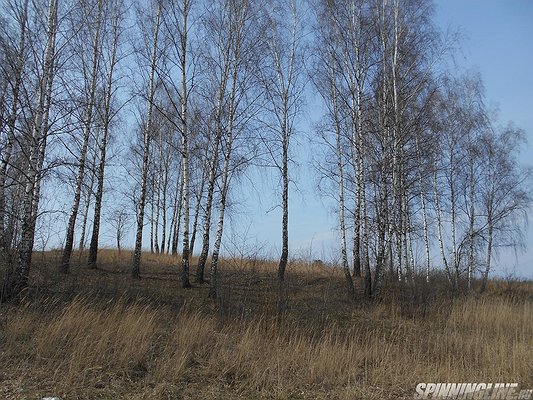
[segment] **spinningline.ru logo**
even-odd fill
[[[520,390],[518,383],[418,383],[415,389],[415,399],[456,399],[499,400],[533,400],[533,389],[524,389]]]

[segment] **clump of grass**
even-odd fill
[[[55,370],[62,375],[61,379],[68,383],[83,382],[97,375],[101,372],[126,375],[136,368],[142,368],[150,351],[158,314],[158,310],[151,310],[147,306],[129,305],[120,300],[113,304],[104,304],[97,307],[90,305],[88,299],[78,297],[71,302],[56,316],[36,330],[31,342],[36,356],[51,360],[60,360],[60,364],[55,366]]]

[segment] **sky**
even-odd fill
[[[458,70],[471,70],[480,72],[484,82],[488,105],[500,108],[499,120],[503,123],[513,121],[519,127],[525,130],[529,143],[522,151],[521,160],[524,164],[533,165],[533,0],[437,0],[435,12],[435,23],[444,30],[449,29],[461,31],[461,49],[454,58]],[[333,212],[332,204],[318,195],[316,187],[316,179],[310,166],[310,145],[303,139],[297,139],[297,166],[293,179],[296,183],[291,186],[289,220],[290,249],[293,257],[303,257],[333,261],[338,254],[339,242],[337,231],[337,219]],[[256,201],[246,201],[242,211],[228,226],[227,237],[232,237],[250,251],[262,252],[275,257],[279,253],[281,238],[281,214],[279,208],[272,208],[276,201],[272,195],[277,184],[276,178],[267,179],[263,177],[245,197]],[[510,276],[533,279],[533,221],[530,222],[525,238],[527,251],[504,250],[497,255],[494,265],[494,274],[505,277]],[[304,118],[309,126],[318,119],[321,113],[320,106],[310,103],[308,113]]]

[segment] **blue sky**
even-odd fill
[[[527,0],[436,0],[435,22],[444,29],[459,29],[462,34],[461,50],[455,58],[458,70],[472,69],[480,72],[484,81],[488,104],[500,108],[500,122],[514,121],[517,126],[525,130],[530,143],[522,150],[521,159],[524,164],[532,164],[533,154],[533,1]],[[337,256],[335,250],[339,248],[336,230],[337,221],[330,204],[316,193],[316,182],[309,164],[309,148],[304,139],[299,139],[297,155],[298,166],[293,176],[298,188],[291,186],[290,205],[290,247],[292,255],[319,258],[330,261]],[[276,201],[271,195],[277,185],[276,179],[262,179],[254,193],[247,194],[246,211],[234,219],[233,230],[238,231],[247,228],[247,246],[276,256],[279,252],[281,231],[280,226],[281,216],[278,208],[270,211]],[[511,274],[521,277],[533,278],[533,220],[526,234],[526,252],[502,251],[495,261],[495,274],[505,276]],[[308,121],[317,120],[321,112],[317,105],[309,104],[309,112],[304,118]],[[232,227],[228,226],[227,234],[231,235]],[[254,203],[253,198],[261,199]]]

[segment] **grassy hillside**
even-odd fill
[[[0,399],[35,399],[52,395],[70,399],[385,399],[412,398],[416,382],[518,382],[525,388],[533,388],[533,283],[492,282],[487,294],[451,298],[445,287],[438,282],[430,287],[424,284],[388,287],[386,299],[376,305],[360,300],[354,304],[345,300],[343,273],[318,263],[294,263],[289,266],[286,286],[280,289],[276,281],[276,264],[265,261],[226,260],[222,262],[219,296],[216,301],[207,300],[207,285],[184,289],[179,288],[177,260],[167,256],[143,255],[142,280],[129,279],[128,262],[132,255],[109,250],[101,252],[99,270],[88,270],[82,265],[74,267],[68,276],[56,273],[59,255],[53,252],[35,255],[30,289],[19,305],[0,305]]]

